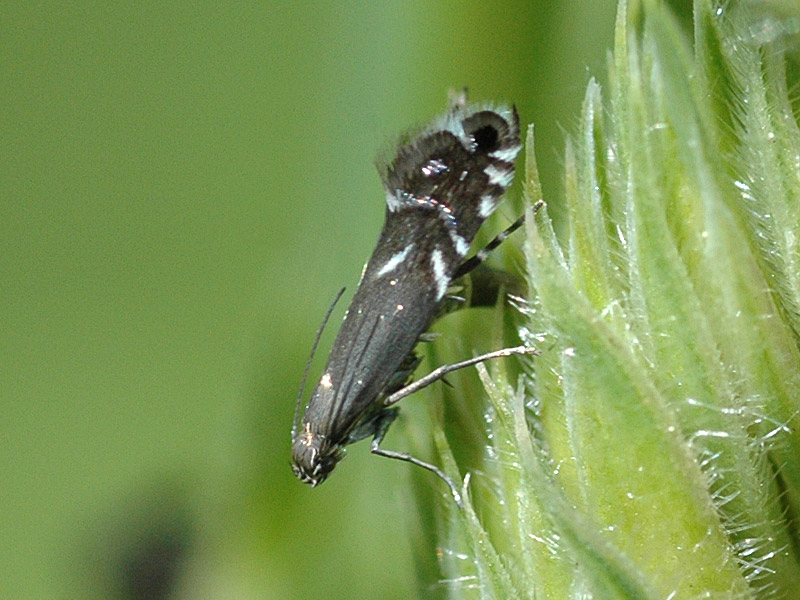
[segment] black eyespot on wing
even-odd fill
[[[487,125],[477,130],[473,135],[474,139],[479,151],[486,153],[494,151],[498,146],[499,135],[497,131],[494,127]]]
[[[463,126],[466,134],[472,138],[474,145],[474,151],[487,154],[497,150],[504,145],[508,138],[513,137],[508,123],[499,115],[495,112],[486,110],[475,113],[463,121]]]

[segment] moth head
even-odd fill
[[[341,446],[329,442],[326,437],[311,430],[309,423],[305,423],[302,429],[296,436],[293,442],[292,455],[292,469],[294,473],[301,481],[315,487],[324,481],[344,457],[344,451]]]

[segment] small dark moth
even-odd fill
[[[515,108],[472,106],[463,93],[453,100],[449,111],[416,136],[401,144],[394,159],[380,170],[386,196],[385,224],[336,338],[326,366],[300,420],[301,390],[292,431],[293,473],[314,487],[324,481],[344,455],[346,445],[373,436],[372,453],[409,462],[434,472],[447,483],[460,506],[458,487],[437,467],[406,454],[383,449],[379,446],[398,411],[390,407],[402,398],[443,377],[447,373],[494,357],[535,353],[527,346],[508,348],[439,368],[413,383],[406,384],[419,361],[413,350],[435,318],[460,299],[447,294],[453,282],[477,268],[495,247],[523,223],[521,218],[470,259],[466,258],[478,229],[493,211],[514,177],[514,161],[520,149],[519,120]]]

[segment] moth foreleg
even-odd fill
[[[407,462],[423,468],[433,473],[445,482],[450,489],[455,501],[459,508],[463,509],[463,505],[460,492],[451,478],[444,473],[441,469],[434,465],[416,458],[407,453],[403,453],[384,449],[380,447],[390,425],[398,416],[398,409],[383,409],[369,424],[374,428],[372,432],[374,436],[371,446],[371,452],[376,455],[399,460]]]
[[[480,355],[467,360],[452,364],[438,367],[425,376],[409,384],[386,397],[383,403],[383,407],[389,407],[406,397],[441,379],[448,373],[483,362],[487,360],[515,355],[533,355],[538,353],[537,349],[527,346],[518,346],[503,349]]]

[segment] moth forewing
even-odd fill
[[[316,432],[336,442],[344,441],[354,425],[394,378],[395,371],[412,351],[420,334],[427,328],[438,305],[438,300],[419,265],[420,253],[412,251],[390,271],[382,268],[394,259],[378,249],[371,259],[337,335],[327,364],[312,396],[303,419],[314,423]]]

